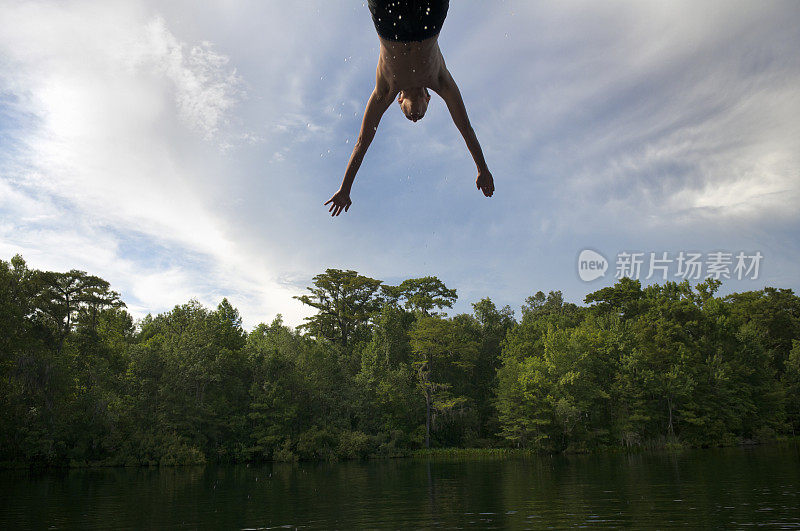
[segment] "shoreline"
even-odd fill
[[[800,436],[787,436],[765,441],[744,440],[734,444],[722,444],[703,446],[695,446],[679,443],[653,444],[628,447],[600,447],[589,450],[567,450],[560,452],[549,452],[541,450],[516,448],[435,448],[410,450],[404,453],[383,456],[377,455],[364,458],[344,458],[329,460],[294,460],[290,461],[270,460],[235,461],[218,461],[206,459],[194,462],[174,463],[118,463],[106,461],[98,462],[73,461],[62,465],[48,465],[28,463],[0,462],[0,470],[30,470],[43,471],[89,469],[180,468],[206,466],[239,465],[247,466],[269,464],[363,462],[386,461],[395,459],[457,461],[520,459],[536,457],[551,457],[587,455],[606,455],[660,453],[679,453],[692,450],[706,450],[732,448],[745,448],[796,445],[800,442]]]

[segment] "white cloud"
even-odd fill
[[[647,227],[670,226],[678,220],[692,225],[711,216],[727,219],[771,219],[776,213],[797,220],[800,195],[800,122],[790,117],[800,115],[800,57],[791,50],[800,13],[782,4],[761,5],[725,2],[626,2],[606,4],[574,2],[570,3],[517,3],[500,10],[448,56],[464,77],[467,88],[493,78],[490,105],[476,106],[476,112],[484,115],[477,128],[484,131],[490,157],[511,157],[515,167],[528,170],[509,174],[520,193],[541,176],[557,200],[548,210],[572,231],[600,215],[602,226],[613,228],[625,219],[641,219]],[[514,57],[508,64],[494,60],[498,54]]]
[[[175,97],[181,116],[192,126],[201,131],[210,139],[218,130],[228,112],[235,104],[243,83],[235,71],[225,71],[229,62],[229,58],[216,52],[208,41],[189,47],[178,39],[169,31],[163,18],[159,16],[151,20],[145,27],[146,37],[131,59],[136,67],[151,68],[162,73],[173,82],[175,89]]]
[[[251,135],[224,130],[241,92],[242,83],[226,56],[214,50],[210,43],[188,44],[177,39],[160,16],[133,2],[8,4],[0,7],[0,51],[4,57],[2,90],[17,99],[11,112],[35,116],[31,127],[17,133],[23,147],[12,163],[4,166],[2,185],[3,249],[21,253],[39,266],[56,269],[82,267],[113,280],[115,287],[145,306],[159,311],[181,302],[188,294],[214,305],[213,295],[221,297],[220,288],[243,291],[258,286],[247,300],[248,322],[284,311],[289,322],[299,322],[302,312],[287,300],[287,291],[276,279],[277,272],[263,267],[268,257],[255,257],[238,247],[216,209],[217,197],[209,195],[223,167],[218,143],[234,140],[234,133],[250,144]],[[183,253],[200,253],[211,260],[205,271],[185,270],[174,266],[154,271],[120,254],[118,242],[129,231],[145,234],[155,246],[167,244],[174,252],[168,263],[181,263]]]

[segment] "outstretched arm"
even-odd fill
[[[468,117],[459,88],[447,69],[443,68],[439,78],[439,86],[434,90],[444,99],[454,123],[463,137],[477,167],[478,175],[475,185],[488,197],[492,196],[494,189],[493,178],[487,166],[479,143]]]
[[[376,86],[369,99],[366,107],[359,135],[354,147],[346,169],[342,183],[339,189],[324,205],[332,204],[329,210],[333,216],[338,216],[343,210],[347,211],[352,203],[349,196],[353,181],[367,151],[373,139],[381,118],[393,101],[393,96],[388,90],[381,90]]]

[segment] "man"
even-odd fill
[[[380,52],[376,74],[376,85],[367,103],[359,135],[348,163],[341,187],[324,205],[331,204],[329,211],[333,217],[347,211],[352,203],[349,196],[353,181],[376,131],[382,116],[394,100],[395,95],[402,111],[409,120],[415,122],[424,117],[430,99],[429,88],[437,93],[445,102],[456,126],[463,137],[477,167],[476,187],[487,197],[492,196],[494,189],[493,179],[484,159],[480,145],[471,126],[458,87],[447,69],[438,44],[438,36],[448,10],[449,0],[369,0],[369,7],[380,41]]]

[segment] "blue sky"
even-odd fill
[[[21,253],[33,267],[55,270],[82,269],[110,280],[136,316],[163,311],[194,297],[211,307],[227,296],[240,310],[248,328],[279,313],[296,326],[308,312],[293,299],[326,267],[349,268],[388,282],[434,274],[459,291],[458,313],[485,296],[518,310],[527,295],[558,288],[573,302],[614,281],[614,259],[619,252],[761,252],[760,278],[725,281],[723,292],[800,285],[800,5],[796,2],[510,2],[452,2],[439,42],[448,67],[459,85],[497,187],[489,200],[474,189],[475,167],[441,100],[435,94],[425,119],[413,124],[394,106],[386,113],[353,188],[350,212],[331,220],[322,204],[338,189],[374,79],[379,40],[363,2],[128,2],[0,2],[0,259]],[[605,277],[585,283],[577,275],[577,255],[586,247],[601,252],[611,263]]]

